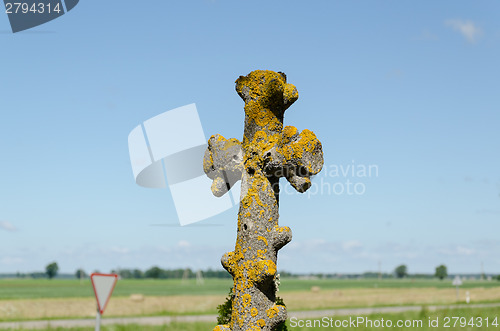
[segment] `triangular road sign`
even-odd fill
[[[100,314],[104,314],[103,313],[111,296],[119,276],[115,274],[106,274],[94,273],[90,276],[96,298]]]
[[[456,275],[452,283],[452,285],[457,286],[461,286],[463,283],[460,277],[461,276]]]

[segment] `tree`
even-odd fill
[[[442,280],[448,276],[447,271],[447,267],[445,265],[441,265],[437,267],[436,268],[435,273],[435,277],[440,278],[438,279]]]
[[[85,278],[87,277],[87,275],[83,269],[78,269],[75,273],[75,277],[78,279]]]
[[[46,266],[46,274],[50,280],[51,279],[53,278],[57,275],[59,268],[56,262],[54,262]]]
[[[395,268],[395,273],[398,278],[404,278],[407,274],[407,266],[405,265],[401,265]]]
[[[119,274],[122,279],[128,279],[133,278],[133,274],[131,270],[127,269],[121,269],[118,274]]]
[[[160,268],[156,266],[154,266],[146,271],[145,273],[145,277],[148,278],[153,278],[155,279],[162,278],[164,271]]]
[[[46,278],[47,277],[47,273],[41,272],[32,272],[34,273],[30,273],[29,276],[34,279]]]
[[[138,279],[144,278],[144,274],[141,270],[137,269],[134,269],[132,273],[133,273],[133,278]]]

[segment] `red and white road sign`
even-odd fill
[[[96,298],[100,314],[104,314],[103,313],[111,296],[115,286],[118,279],[118,275],[114,274],[107,274],[93,273],[90,277]]]

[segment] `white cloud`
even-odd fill
[[[450,19],[445,21],[445,25],[457,31],[463,35],[469,43],[475,43],[482,34],[482,30],[475,23],[471,21],[465,21],[458,19]]]
[[[0,221],[0,228],[5,230],[8,231],[16,231],[17,229],[16,227],[9,222],[7,221]]]
[[[450,256],[461,257],[467,257],[473,255],[477,253],[475,249],[473,249],[459,245],[456,245],[458,246],[439,248],[438,252],[444,255]]]
[[[121,254],[128,254],[130,251],[130,249],[123,247],[118,247],[116,246],[111,248],[111,252]]]
[[[17,257],[3,257],[0,261],[1,264],[10,265],[23,263],[25,261],[21,258]]]
[[[357,240],[350,240],[352,241],[347,241],[342,243],[342,249],[345,251],[351,251],[362,247],[363,246],[361,242]]]
[[[458,246],[457,249],[457,253],[461,256],[469,256],[475,254],[476,251],[474,249],[466,248],[468,247]]]
[[[183,248],[187,248],[191,246],[191,245],[188,241],[182,240],[178,242],[178,247]]]

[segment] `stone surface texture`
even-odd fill
[[[223,266],[232,275],[234,280],[232,314],[230,324],[217,326],[214,330],[230,330],[235,331],[246,330],[274,330],[278,324],[286,320],[287,314],[284,306],[276,305],[276,289],[277,251],[291,241],[292,235],[290,228],[278,225],[279,179],[284,176],[298,192],[305,192],[311,185],[310,177],[318,173],[323,165],[323,156],[321,144],[313,132],[306,130],[300,132],[293,126],[283,127],[284,112],[298,99],[298,92],[294,85],[288,84],[285,74],[257,69],[246,76],[240,76],[236,81],[236,91],[244,101],[245,118],[244,135],[242,143],[236,139],[226,139],[220,135],[213,135],[208,142],[208,147],[204,157],[204,172],[213,180],[212,191],[215,196],[222,196],[241,178],[241,192],[237,231],[237,239],[234,251],[225,254],[221,261]]]

